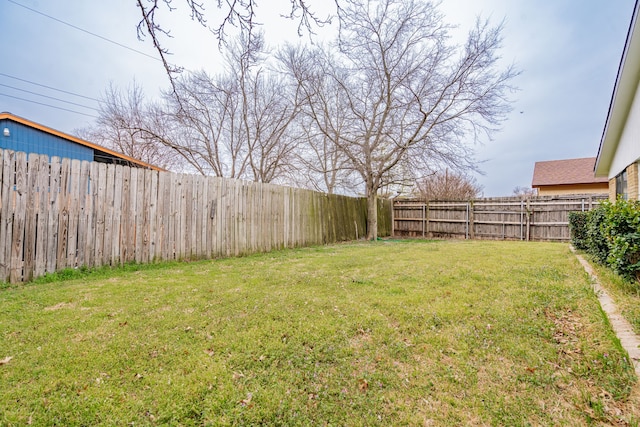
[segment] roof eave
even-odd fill
[[[0,119],[7,119],[39,130],[65,139],[93,149],[98,150],[135,164],[144,168],[160,171],[165,171],[165,169],[144,162],[126,155],[76,137],[51,128],[10,113],[2,112],[0,115]]]
[[[628,115],[637,90],[640,74],[640,34],[637,30],[638,9],[640,1],[636,0],[623,54],[621,59],[605,125],[602,136],[594,169],[595,177],[608,176],[619,141]]]

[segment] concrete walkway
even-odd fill
[[[632,327],[627,320],[622,317],[612,299],[602,287],[595,272],[589,263],[580,255],[576,253],[575,249],[571,245],[572,250],[583,267],[593,280],[593,288],[600,302],[601,307],[608,317],[613,329],[620,341],[623,348],[627,351],[635,369],[636,374],[640,379],[640,338],[634,332]]]

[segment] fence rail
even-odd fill
[[[161,260],[209,258],[239,255],[276,249],[357,239],[366,235],[366,200],[273,185],[210,177],[155,171],[108,164],[66,159],[4,150],[0,150],[0,282],[18,282],[67,268],[115,265],[131,262],[144,263]],[[379,204],[379,235],[389,235],[391,230],[391,202],[383,199]]]
[[[515,198],[491,198],[466,201],[431,201],[427,202],[418,200],[398,199],[394,201],[394,235],[400,237],[487,239],[517,240],[570,241],[568,225],[568,213],[572,211],[581,211],[590,210],[608,197],[605,193],[601,195],[551,196],[525,199]]]

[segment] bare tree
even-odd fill
[[[177,166],[175,158],[165,144],[154,137],[154,133],[148,131],[151,127],[148,111],[152,107],[145,102],[144,95],[141,87],[134,81],[130,87],[125,91],[120,90],[111,85],[106,90],[101,99],[99,116],[93,127],[75,130],[78,135],[90,141],[147,163],[167,169],[173,168]]]
[[[228,123],[225,136],[228,141],[235,141],[237,145],[246,147],[248,171],[248,178],[258,182],[271,182],[275,179],[282,177],[291,164],[298,141],[292,134],[292,125],[299,111],[299,107],[295,99],[287,96],[288,90],[284,81],[257,69],[254,73],[240,73],[236,96],[241,107],[240,115],[236,124]]]
[[[236,133],[244,137],[248,150],[248,161],[254,182],[270,182],[284,175],[285,171],[290,168],[299,139],[292,134],[293,125],[300,111],[300,103],[298,97],[298,87],[266,67],[264,58],[265,50],[262,34],[253,36],[253,41],[247,42],[242,36],[229,48],[227,62],[233,76],[237,78],[242,109],[241,124],[242,129]]]
[[[418,181],[416,187],[415,192],[418,197],[427,200],[470,200],[478,197],[482,192],[482,188],[473,177],[460,173],[452,172],[447,169],[443,172],[436,172]]]
[[[225,72],[213,77],[203,71],[183,74],[174,80],[172,89],[164,93],[164,104],[144,105],[141,89],[135,84],[125,95],[112,87],[107,93],[97,126],[85,131],[117,145],[124,153],[143,159],[152,160],[149,156],[162,154],[166,161],[173,160],[174,165],[180,164],[183,170],[190,170],[205,175],[269,182],[287,177],[291,168],[299,139],[292,134],[293,124],[300,110],[295,84],[264,68],[266,57],[261,35],[255,34],[252,43],[247,43],[241,38],[227,49]]]
[[[479,20],[469,33],[466,43],[460,47],[448,44],[448,30],[435,3],[412,0],[347,0],[339,11],[340,25],[337,53],[322,49],[302,51],[288,57],[287,64],[291,74],[303,89],[308,113],[320,131],[349,159],[352,170],[358,173],[364,183],[368,204],[368,239],[377,238],[377,205],[378,191],[396,179],[398,168],[419,171],[433,170],[438,165],[446,165],[462,170],[475,167],[468,141],[474,141],[483,134],[490,135],[505,118],[510,108],[506,95],[510,89],[509,82],[517,73],[512,67],[499,68],[497,52],[501,44],[501,26],[493,27]],[[340,94],[324,91],[325,87],[340,87]]]
[[[226,69],[221,75],[211,76],[203,71],[185,74],[174,81],[173,91],[165,92],[166,107],[162,113],[153,115],[162,118],[164,125],[157,127],[164,133],[155,135],[182,156],[192,169],[206,175],[253,180],[259,182],[270,182],[285,177],[290,166],[299,140],[292,136],[292,124],[300,111],[295,89],[286,79],[281,79],[265,68],[265,53],[261,37],[255,35],[252,43],[245,43],[242,38],[232,44],[226,53]]]
[[[525,199],[530,197],[534,197],[538,195],[537,189],[526,187],[520,186],[516,186],[513,190],[512,195],[516,197],[519,197]]]
[[[318,131],[313,122],[308,121],[303,123],[298,123],[304,132],[301,137],[301,141],[296,151],[295,166],[289,179],[294,185],[330,194],[356,194],[360,183],[359,177],[355,174],[350,167],[349,159],[339,150],[335,146],[330,138]]]
[[[312,53],[299,46],[295,47],[288,45],[278,51],[277,57],[285,72],[289,74],[301,95],[302,110],[296,124],[302,131],[301,142],[297,151],[297,183],[302,182],[305,187],[331,194],[338,192],[349,194],[355,193],[360,180],[354,172],[347,154],[335,144],[343,131],[347,129],[345,117],[342,113],[347,101],[342,87],[332,80],[324,78],[323,69],[319,67]],[[320,117],[310,106],[310,90],[314,90],[313,95],[323,99],[327,106]],[[318,121],[322,121],[323,127],[318,126]]]
[[[220,47],[226,42],[229,27],[233,27],[240,33],[246,35],[245,42],[250,44],[259,32],[255,29],[261,25],[256,15],[256,0],[209,0],[209,5],[214,6],[218,12],[218,19],[211,27],[207,23],[205,2],[199,2],[195,0],[185,0],[186,7],[190,10],[192,20],[211,30],[215,36]],[[168,57],[171,53],[164,47],[162,37],[171,37],[170,30],[163,27],[156,13],[164,8],[172,12],[175,8],[173,0],[135,0],[142,16],[137,26],[138,36],[141,40],[145,35],[149,35],[155,48],[159,54],[170,81],[173,90],[175,91],[175,77],[181,72],[183,68],[169,62]],[[321,17],[313,11],[307,0],[287,0],[283,2],[287,7],[281,17],[298,21],[298,35],[301,36],[305,30],[310,34],[314,34],[314,27],[323,26],[331,21],[331,16]],[[339,0],[335,0],[336,9],[340,7]]]
[[[165,107],[154,116],[163,124],[157,127],[164,133],[160,137],[178,154],[183,158],[190,168],[204,175],[232,178],[244,178],[248,169],[248,162],[246,141],[242,136],[235,133],[241,120],[242,110],[238,81],[225,75],[211,76],[203,71],[186,74],[175,81],[174,91],[165,93]]]

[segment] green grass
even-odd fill
[[[592,260],[591,264],[595,269],[601,284],[614,300],[621,313],[633,327],[636,334],[640,334],[640,284],[624,278],[618,275],[610,269],[598,264]]]
[[[76,278],[0,289],[0,359],[14,357],[0,368],[0,425],[318,425],[438,425],[601,425],[622,421],[638,425],[632,409],[638,405],[634,373],[602,314],[586,276],[567,245],[513,242],[391,242],[350,244],[283,251],[239,258],[94,273],[86,272]]]

